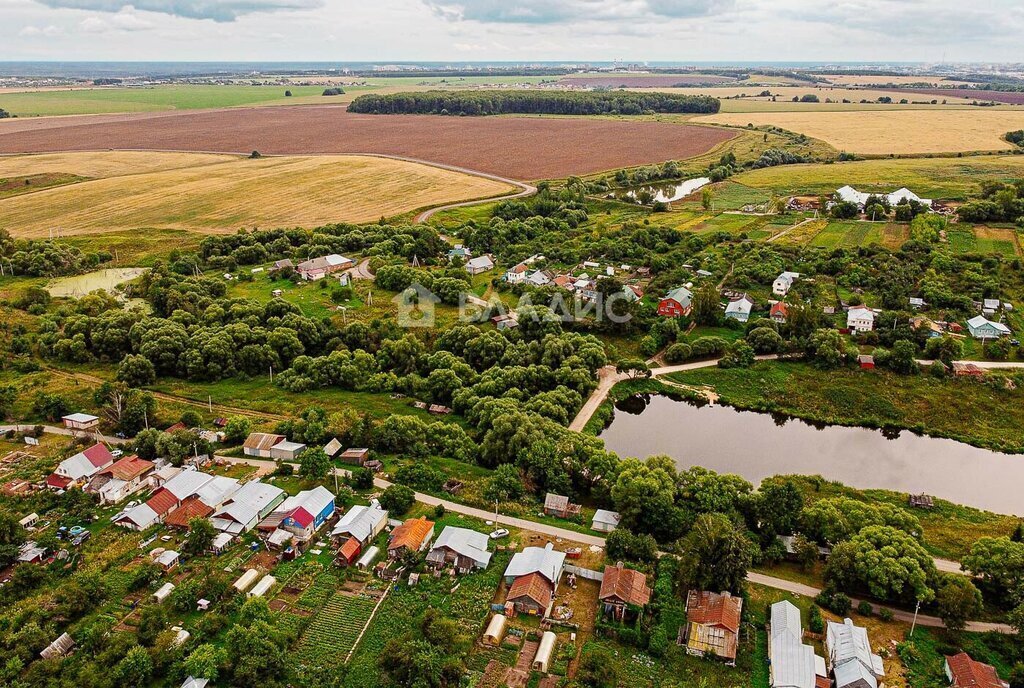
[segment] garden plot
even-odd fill
[[[300,641],[295,654],[295,663],[307,665],[325,665],[335,663],[347,656],[354,646],[357,639],[370,618],[377,601],[369,597],[354,596],[339,592],[332,595],[327,604],[316,616],[307,628]]]

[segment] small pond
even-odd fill
[[[93,291],[100,290],[113,291],[116,286],[132,280],[148,272],[150,268],[130,267],[132,268],[111,268],[98,270],[80,275],[60,278],[51,281],[46,287],[52,297],[71,297],[76,298],[84,296]]]
[[[766,477],[781,474],[816,474],[858,488],[881,488],[910,493],[925,493],[962,504],[1001,513],[1024,515],[1024,456],[991,451],[952,440],[918,435],[907,431],[883,431],[866,428],[819,425],[781,415],[739,410],[723,405],[699,405],[658,395],[636,395],[617,403],[614,420],[600,435],[608,449],[622,456],[645,457],[656,454],[671,455],[682,470],[696,464],[719,472],[738,474],[756,484]]]
[[[630,199],[636,201],[641,191],[646,191],[652,196],[652,202],[660,202],[667,203],[680,200],[692,194],[711,182],[710,178],[702,177],[686,180],[679,183],[655,184],[639,186],[614,192],[612,196],[619,199]]]

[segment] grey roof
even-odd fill
[[[480,568],[486,568],[491,558],[491,553],[487,551],[488,541],[488,536],[476,531],[460,527],[446,526],[435,542],[432,552],[444,548],[448,548],[460,555],[472,559]]]
[[[592,519],[592,523],[601,523],[614,526],[618,526],[622,516],[618,512],[601,509],[597,509]]]
[[[487,255],[484,255],[473,258],[466,262],[466,267],[476,269],[482,268],[485,269],[489,269],[493,267],[494,263],[491,257]]]
[[[536,547],[527,547],[521,552],[515,554],[503,574],[507,577],[518,577],[534,573],[539,573],[553,583],[557,582],[563,569],[566,553],[553,550],[553,545],[549,542],[544,548]]]
[[[343,446],[337,438],[333,438],[324,446],[323,450],[329,457],[333,457],[341,451]]]
[[[692,293],[685,287],[677,287],[669,292],[665,298],[673,300],[680,304],[684,308],[688,307],[691,303],[692,299]]]
[[[550,492],[546,494],[544,506],[547,509],[554,509],[563,510],[567,508],[569,504],[569,497]]]
[[[364,543],[370,538],[376,527],[382,522],[387,520],[388,512],[375,507],[356,505],[343,515],[332,530],[332,536],[347,534]]]
[[[804,644],[789,634],[784,632],[772,638],[771,643],[771,688],[814,688],[816,679],[815,662],[815,655],[812,647]]]
[[[157,521],[158,516],[154,510],[146,503],[142,503],[126,512],[116,520],[121,521],[127,520],[144,529]]]
[[[732,301],[728,304],[725,310],[726,314],[734,313],[741,314],[749,314],[751,311],[754,304],[750,298],[745,293],[740,298]]]
[[[876,686],[874,672],[881,672],[880,661],[871,651],[866,628],[854,625],[851,619],[847,618],[841,623],[829,621],[827,625],[826,644],[837,679],[837,688],[850,684],[865,674],[871,677],[870,686]],[[839,669],[847,665],[854,665],[856,669],[844,669],[844,674],[849,680],[839,682]]]
[[[274,445],[271,450],[289,451],[294,452],[299,451],[305,448],[306,444],[284,440]]]
[[[239,489],[240,484],[238,480],[224,476],[215,476],[196,491],[195,494],[203,503],[212,508],[216,508],[232,497]]]
[[[305,490],[298,493],[294,496],[288,498],[274,511],[279,512],[289,512],[300,507],[304,508],[314,518],[330,504],[335,500],[335,495],[323,486],[318,485],[311,490]]]
[[[205,678],[197,678],[190,676],[182,684],[181,688],[205,688],[209,684],[209,680]]]
[[[263,511],[263,509],[283,495],[284,491],[279,487],[256,480],[245,483],[232,495],[231,500],[234,503],[246,503],[258,511]]]
[[[802,638],[802,630],[800,612],[798,608],[788,601],[781,601],[771,605],[771,633],[773,638],[785,633],[798,640]]]
[[[163,486],[180,501],[187,497],[197,493],[203,486],[213,479],[213,476],[195,470],[184,470],[167,481]]]
[[[842,688],[853,685],[858,687],[866,685],[870,688],[877,688],[877,680],[865,667],[858,662],[853,661],[834,666],[835,688]]]

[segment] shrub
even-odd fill
[[[857,610],[860,615],[867,617],[873,615],[873,607],[870,602],[863,600],[858,603]]]
[[[880,609],[878,615],[880,619],[886,622],[891,622],[894,618],[894,614],[892,610],[884,607]]]
[[[823,633],[825,628],[824,619],[821,612],[821,608],[814,604],[810,609],[808,623],[809,630],[813,633],[818,634]]]

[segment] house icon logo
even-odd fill
[[[441,300],[428,289],[419,283],[414,283],[392,299],[398,309],[396,319],[399,326],[411,328],[416,327],[433,327],[435,323],[435,306]]]

